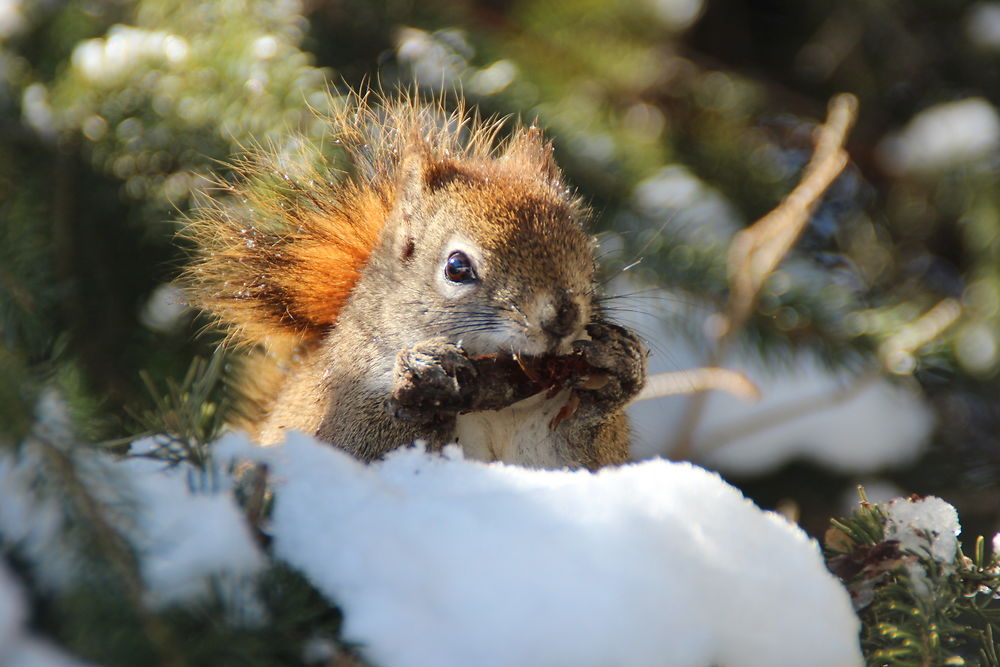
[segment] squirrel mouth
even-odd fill
[[[530,336],[522,346],[515,346],[516,353],[531,357],[555,356],[568,354],[572,351],[574,341],[589,339],[582,324],[567,333],[555,333],[543,329]]]
[[[485,355],[501,353],[527,357],[539,357],[569,354],[572,350],[574,341],[588,339],[585,323],[581,322],[576,324],[566,332],[553,332],[540,326],[526,326],[522,323],[512,321],[504,325],[471,334],[465,334],[459,342],[472,355]]]

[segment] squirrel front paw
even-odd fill
[[[581,340],[573,343],[574,350],[598,373],[593,373],[575,388],[574,392],[579,402],[575,412],[581,417],[602,417],[621,408],[639,392],[645,383],[648,351],[639,338],[626,328],[605,322],[593,322],[586,327],[590,340]]]
[[[420,343],[411,348],[400,351],[396,358],[392,391],[387,405],[390,415],[397,419],[419,425],[435,428],[443,428],[452,423],[458,413],[470,408],[474,397],[469,390],[475,382],[477,370],[461,347],[444,339],[435,338]]]

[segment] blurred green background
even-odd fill
[[[969,533],[1000,529],[1000,405],[997,372],[1000,361],[1000,189],[1000,2],[845,0],[835,3],[812,0],[316,1],[191,0],[87,1],[0,0],[0,439],[16,443],[29,428],[39,391],[54,385],[69,399],[81,437],[93,441],[129,436],[139,428],[127,415],[149,409],[140,369],[158,383],[183,376],[194,355],[209,356],[218,337],[197,334],[205,323],[185,310],[171,282],[185,258],[175,235],[194,193],[246,147],[261,143],[281,151],[324,138],[325,125],[313,111],[347,90],[373,83],[387,90],[414,84],[453,100],[459,90],[485,113],[539,120],[555,142],[557,159],[594,209],[609,278],[641,258],[622,309],[653,311],[647,286],[670,288],[667,328],[700,345],[704,313],[688,304],[719,308],[726,298],[725,253],[731,232],[765,214],[794,186],[812,149],[811,134],[833,94],[850,91],[860,100],[860,116],[848,143],[853,162],[815,213],[782,278],[770,282],[744,338],[745,353],[777,366],[790,364],[794,350],[810,349],[828,366],[860,371],[879,366],[878,345],[945,298],[962,305],[958,321],[883,370],[895,381],[918,388],[938,426],[923,454],[879,474],[900,490],[939,494],[957,506]],[[793,504],[808,529],[820,532],[856,476],[794,461],[751,477],[727,476],[767,507]]]

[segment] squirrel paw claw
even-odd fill
[[[586,327],[591,340],[574,341],[574,348],[590,366],[604,372],[590,375],[586,381],[574,389],[581,399],[577,412],[582,415],[602,416],[622,407],[640,391],[645,382],[648,351],[639,338],[630,331],[620,326],[604,322],[595,322]]]
[[[460,346],[441,339],[431,339],[399,352],[396,359],[392,392],[387,407],[393,417],[400,420],[420,424],[436,424],[450,421],[461,411],[469,409],[473,398],[467,388],[475,382],[476,369]]]

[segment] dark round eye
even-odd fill
[[[458,251],[454,251],[448,257],[445,264],[445,275],[448,280],[459,283],[467,283],[475,281],[477,278],[470,259],[464,252]]]

